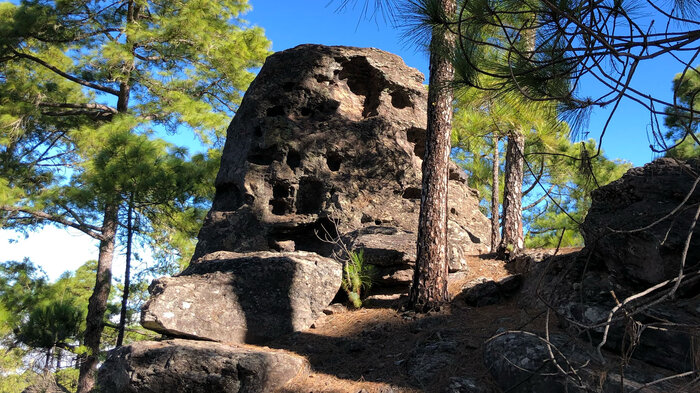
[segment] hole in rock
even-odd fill
[[[325,193],[324,184],[320,180],[306,177],[300,180],[296,203],[297,213],[302,214],[311,214],[318,213],[321,209],[323,204]]]
[[[329,169],[334,172],[339,170],[342,162],[342,158],[338,153],[334,152],[328,152],[326,158],[327,164]]]
[[[293,241],[295,245],[295,250],[314,252],[326,257],[332,257],[333,253],[334,245],[320,239],[336,239],[339,234],[333,221],[325,217],[323,217],[312,223],[291,228],[287,227],[279,227],[273,228],[268,235],[276,242]]]
[[[238,209],[242,204],[242,197],[239,188],[233,182],[216,186],[216,194],[212,204],[212,211],[232,211]]]
[[[455,208],[451,208],[450,211],[452,214],[457,215],[458,215],[456,210]]]
[[[375,225],[381,225],[382,223],[383,222],[379,219],[375,219],[377,220],[374,220]]]
[[[410,187],[405,189],[402,195],[403,198],[408,199],[420,199],[421,197],[421,189],[419,188],[414,187]]]
[[[286,160],[287,164],[291,169],[295,169],[301,166],[301,157],[300,153],[295,150],[291,149],[290,149],[287,154]]]
[[[276,183],[273,187],[273,198],[277,199],[290,197],[293,193],[293,189],[290,184],[283,183],[279,182],[281,183]]]
[[[414,143],[414,154],[423,160],[425,153],[425,146],[426,130],[421,128],[412,127],[406,130],[407,136],[407,140],[412,143]]]
[[[300,115],[304,117],[307,117],[311,115],[312,114],[312,110],[308,107],[303,107],[300,111]]]
[[[381,75],[377,69],[370,65],[366,58],[357,56],[345,61],[341,63],[342,69],[338,75],[339,79],[346,79],[349,88],[354,94],[364,96],[363,110],[362,116],[366,118],[378,115],[378,108],[380,104],[380,96],[385,84],[385,80]]]
[[[318,108],[322,113],[331,114],[336,112],[340,105],[340,102],[336,100],[327,100],[321,103]]]
[[[396,90],[391,93],[391,102],[394,107],[398,109],[402,109],[408,107],[413,107],[413,103],[411,101],[410,97],[406,91],[402,90]]]
[[[292,207],[291,203],[287,200],[281,199],[273,199],[269,201],[269,204],[272,208],[272,214],[277,215],[284,215],[292,213]]]
[[[266,114],[269,118],[270,117],[284,116],[285,114],[284,108],[282,106],[278,105],[279,106],[274,106],[267,109]]]
[[[248,162],[259,165],[270,165],[274,161],[280,160],[280,153],[278,150],[277,145],[273,145],[267,148],[252,148],[247,158]]]

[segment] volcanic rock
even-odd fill
[[[161,393],[260,392],[269,392],[281,387],[300,372],[309,368],[305,359],[285,352],[259,348],[253,349],[224,345],[219,343],[187,340],[171,340],[160,342],[144,341],[117,348],[109,352],[107,359],[100,368],[98,376],[99,391],[105,393],[133,393],[142,392]]]
[[[700,160],[684,162],[669,158],[662,158],[641,167],[630,169],[622,178],[592,192],[592,205],[581,228],[584,236],[587,252],[593,253],[593,258],[603,261],[611,272],[637,285],[640,289],[678,276],[683,252],[700,198],[700,186],[696,181],[700,168]],[[700,224],[694,230],[686,259],[686,270],[696,270],[700,261]]]
[[[406,66],[399,57],[373,48],[331,47],[316,45],[302,45],[270,56],[249,88],[228,130],[212,208],[201,230],[193,261],[215,251],[309,251],[330,257],[336,245],[323,241],[342,238],[354,247],[366,247],[367,262],[378,265],[414,263],[416,232],[421,194],[421,166],[425,143],[427,93],[420,72]],[[489,222],[478,210],[478,193],[467,186],[463,171],[451,164],[449,187],[449,231],[451,271],[466,268],[464,256],[489,251]]]
[[[508,332],[489,339],[484,347],[484,363],[502,390],[515,393],[570,393],[574,392],[629,393],[642,391],[653,393],[661,393],[673,391],[684,391],[685,380],[677,386],[663,382],[657,382],[645,387],[645,384],[668,377],[669,373],[632,360],[623,367],[624,378],[620,377],[618,364],[613,370],[608,370],[590,356],[590,350],[568,337],[560,334],[552,334],[548,340],[535,334],[523,332]]]
[[[331,259],[307,252],[262,252],[242,254],[227,252],[220,252],[205,256],[178,276],[162,278],[154,281],[149,288],[151,298],[142,309],[141,322],[144,327],[170,336],[202,339],[235,343],[259,343],[289,333],[306,329],[317,319],[339,290],[342,271],[341,264]]]

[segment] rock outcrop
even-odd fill
[[[658,367],[680,372],[690,371],[700,356],[698,322],[700,318],[700,276],[697,272],[700,259],[700,227],[695,228],[688,250],[683,277],[677,288],[674,279],[679,276],[683,252],[700,198],[699,186],[693,191],[700,168],[698,160],[685,163],[669,159],[659,159],[640,168],[634,168],[618,180],[593,192],[592,205],[583,225],[586,246],[581,252],[556,257],[534,265],[534,269],[526,283],[522,303],[530,307],[540,305],[540,297],[560,315],[563,323],[579,330],[584,328],[598,342],[602,341],[611,311],[621,302],[626,302],[612,317],[604,348],[619,354],[623,348],[633,357]],[[645,296],[631,297],[644,291]]]
[[[185,340],[172,340],[160,342],[137,342],[111,351],[99,371],[98,380],[99,391],[103,393],[208,393],[213,392],[242,393],[269,392],[281,387],[288,381],[304,370],[308,369],[308,363],[304,358],[284,352],[265,349],[255,349],[230,346],[212,342]]]
[[[212,253],[177,276],[155,280],[148,289],[152,296],[142,310],[141,323],[144,327],[173,337],[186,337],[234,343],[260,343],[292,332],[306,329],[321,315],[324,308],[328,306],[339,289],[342,271],[341,264],[331,259],[307,252],[263,252],[240,254],[228,252]]]
[[[639,392],[660,393],[679,391],[677,386],[662,382],[644,386],[648,383],[668,377],[673,374],[665,370],[656,369],[632,360],[621,369],[625,372],[621,378],[619,371],[605,371],[598,362],[590,356],[590,352],[567,336],[556,334],[550,335],[549,340],[534,334],[522,332],[508,332],[488,340],[484,349],[484,360],[486,366],[502,390],[515,393],[572,393],[577,392],[626,393]]]
[[[685,163],[669,158],[661,158],[642,167],[632,168],[620,179],[592,192],[592,205],[581,228],[585,239],[586,247],[596,259],[603,260],[610,272],[627,279],[641,288],[678,276],[681,258],[700,198],[700,184],[695,183],[700,169],[700,161],[696,160]],[[698,226],[689,246],[686,261],[686,270],[696,270],[700,260],[700,226]]]
[[[309,251],[330,257],[333,246],[320,238],[341,236],[354,247],[369,247],[365,254],[367,262],[381,266],[384,270],[402,271],[415,260],[415,242],[421,190],[421,166],[425,143],[427,93],[420,72],[406,66],[399,57],[377,49],[302,45],[270,56],[247,92],[228,131],[219,173],[216,180],[216,196],[201,232],[193,261],[215,251]],[[477,192],[468,187],[462,171],[453,165],[450,171],[449,199],[450,265],[452,270],[466,268],[465,255],[489,251],[489,221],[479,212]],[[376,247],[367,243],[371,234],[382,237],[382,247]]]

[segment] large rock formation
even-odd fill
[[[269,392],[281,387],[300,372],[308,368],[308,364],[304,358],[280,351],[236,347],[210,342],[183,340],[173,340],[161,342],[137,342],[111,351],[99,371],[98,381],[99,391],[103,393],[208,393],[213,392],[242,393]]]
[[[376,49],[303,45],[270,56],[247,92],[228,132],[216,185],[216,196],[200,234],[193,262],[210,252],[223,251],[304,250],[329,256],[333,246],[321,240],[327,230],[332,237],[342,235],[349,246],[363,247],[367,239],[355,242],[369,232],[382,233],[384,251],[366,252],[367,261],[402,271],[413,261],[421,190],[421,166],[425,143],[427,93],[420,72],[406,66],[399,57]],[[449,199],[450,258],[452,271],[465,267],[464,255],[488,251],[489,237],[488,220],[479,212],[477,192],[468,187],[461,171],[454,165],[450,172]]]
[[[317,319],[339,290],[342,268],[339,262],[308,252],[261,252],[241,254],[229,252],[212,253],[177,276],[155,280],[150,287],[151,298],[143,308],[140,323],[146,328],[175,337],[189,337],[233,343],[260,343],[292,332],[306,329]]]
[[[678,276],[682,255],[700,198],[700,185],[694,182],[700,172],[700,161],[696,160],[685,163],[669,158],[662,158],[638,168],[632,168],[620,179],[592,192],[592,205],[581,229],[585,239],[587,249],[598,259],[603,261],[611,272],[628,279],[642,288]],[[696,270],[700,259],[700,226],[696,226],[695,233],[687,249],[686,270]]]
[[[656,366],[680,372],[691,370],[700,355],[700,333],[698,326],[700,319],[700,275],[697,270],[700,259],[700,227],[696,226],[689,244],[683,277],[677,288],[673,280],[679,276],[682,258],[689,232],[700,201],[699,186],[693,191],[700,168],[699,161],[681,162],[670,159],[659,159],[640,168],[632,168],[620,179],[595,191],[591,207],[583,225],[586,247],[579,253],[553,258],[535,265],[533,277],[526,281],[523,303],[533,306],[541,299],[556,310],[564,322],[577,329],[592,327],[586,331],[600,343],[611,311],[621,302],[631,299],[613,315],[604,348],[619,352],[624,348],[632,357]]]

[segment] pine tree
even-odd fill
[[[678,158],[696,158],[700,156],[700,67],[689,69],[675,76],[673,82],[674,99],[680,102],[682,106],[667,106],[665,111],[666,115],[664,121],[669,131],[664,135],[665,139],[657,138],[658,150],[667,152],[667,156]]]
[[[430,67],[428,101],[426,148],[422,166],[422,190],[419,220],[416,263],[413,280],[409,296],[409,306],[419,312],[424,312],[438,308],[449,300],[447,290],[448,258],[447,247],[447,227],[448,167],[451,148],[450,144],[453,112],[452,103],[453,99],[452,84],[454,73],[454,68],[449,54],[454,44],[454,38],[448,29],[433,27],[430,48]],[[451,20],[456,10],[456,2],[452,0],[440,0],[432,4],[433,10],[443,20]]]
[[[4,82],[0,96],[1,150],[0,205],[6,213],[1,217],[6,225],[32,227],[48,221],[76,228],[101,241],[95,287],[88,306],[85,345],[89,349],[82,363],[78,393],[92,390],[106,305],[111,285],[111,267],[118,229],[119,211],[124,201],[124,183],[115,178],[99,177],[118,172],[105,171],[114,157],[104,153],[103,147],[116,140],[129,141],[132,136],[152,135],[156,131],[177,132],[187,128],[207,143],[220,137],[231,114],[237,107],[242,92],[253,78],[251,70],[261,65],[269,44],[259,28],[250,28],[238,17],[249,8],[245,0],[217,1],[127,1],[112,3],[82,1],[66,2],[24,1],[18,6],[8,3],[0,3],[0,74]]]

